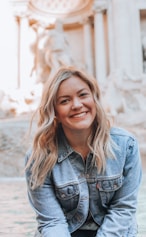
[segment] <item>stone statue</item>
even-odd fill
[[[50,72],[50,76],[61,66],[71,65],[73,64],[73,60],[71,55],[70,48],[69,44],[64,34],[63,30],[63,26],[61,22],[62,21],[57,20],[55,29],[50,31],[49,34],[49,36],[46,42],[45,43],[45,48],[47,48],[46,52],[45,53],[45,58],[46,64],[50,67],[51,71]]]
[[[52,76],[57,69],[61,66],[73,65],[74,61],[71,54],[70,47],[70,46],[66,38],[63,30],[63,26],[61,22],[62,21],[56,20],[55,28],[43,33],[40,37],[38,47],[38,58],[37,73],[39,77],[39,81],[45,82],[46,80]]]

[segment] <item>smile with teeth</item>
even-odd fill
[[[88,112],[84,112],[70,116],[76,118],[77,118],[85,116],[87,113]]]

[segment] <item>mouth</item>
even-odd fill
[[[69,116],[72,118],[80,118],[85,116],[88,112],[83,112],[81,113],[76,114]]]

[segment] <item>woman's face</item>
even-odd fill
[[[79,77],[75,76],[70,77],[70,78],[63,81],[60,86],[57,93],[56,106],[55,105],[56,116],[59,121],[62,125],[63,129],[65,133],[76,131],[76,132],[85,130],[88,131],[86,132],[91,131],[91,127],[95,118],[96,114],[96,108],[92,93],[88,85],[82,80]]]

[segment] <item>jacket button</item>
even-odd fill
[[[64,198],[67,196],[65,194],[61,194],[61,197]]]
[[[86,178],[89,178],[89,174],[86,174]]]
[[[117,188],[119,186],[116,184],[114,184],[114,188]]]
[[[99,183],[97,183],[96,186],[97,189],[101,188],[100,187]]]
[[[72,194],[73,192],[73,187],[69,187],[68,190],[68,194]]]

